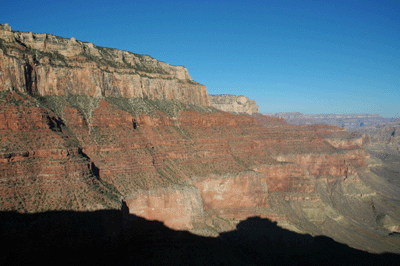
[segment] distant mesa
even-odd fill
[[[208,95],[212,106],[220,110],[236,114],[247,114],[251,115],[260,113],[259,108],[256,101],[252,100],[247,97],[242,95],[240,96],[225,94],[221,95]]]
[[[348,129],[356,129],[361,127],[368,126],[381,123],[390,122],[394,121],[394,118],[384,118],[378,114],[316,114],[306,115],[299,112],[282,112],[278,113],[261,113],[264,115],[269,116],[280,117],[284,119],[287,123],[294,125],[324,124],[333,125],[341,127]]]

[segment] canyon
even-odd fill
[[[266,247],[275,243],[299,246],[303,240],[311,253],[321,251],[317,243],[328,249],[334,247],[352,254],[361,254],[373,260],[379,258],[368,254],[387,253],[396,260],[400,251],[400,188],[396,157],[389,163],[368,149],[372,139],[367,135],[331,125],[291,125],[282,118],[264,116],[254,111],[252,115],[228,113],[215,108],[205,86],[193,81],[185,68],[167,65],[152,58],[114,49],[97,47],[93,44],[46,34],[37,34],[12,31],[8,25],[0,25],[0,195],[3,239],[11,241],[10,248],[1,251],[2,261],[9,262],[20,255],[15,249],[23,238],[27,239],[21,254],[41,254],[57,246],[69,250],[71,241],[84,250],[93,243],[104,243],[107,256],[114,257],[112,249],[122,238],[125,244],[123,257],[140,260],[142,256],[157,256],[152,250],[161,250],[178,256],[181,247],[190,254],[190,247],[196,250],[202,245],[210,245],[206,253],[214,247],[223,249],[221,254],[234,257],[247,249],[261,243]],[[278,234],[274,241],[266,243],[264,227]],[[257,238],[248,226],[260,226],[260,233],[265,239]],[[258,265],[263,263],[243,260],[243,264]],[[37,247],[37,234],[43,249]]]

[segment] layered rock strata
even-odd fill
[[[309,126],[292,126],[280,119],[261,116],[236,115],[198,107],[197,112],[172,101],[157,102],[159,109],[138,114],[135,109],[127,109],[123,101],[117,101],[113,98],[94,99],[76,98],[70,102],[65,98],[56,98],[60,108],[53,107],[54,112],[41,106],[49,103],[45,100],[15,93],[3,93],[1,139],[3,158],[1,165],[2,173],[1,201],[8,203],[2,205],[4,209],[25,212],[42,211],[48,209],[84,209],[107,208],[118,205],[118,199],[123,198],[131,213],[150,220],[163,221],[169,228],[190,230],[198,234],[213,235],[232,229],[241,221],[249,217],[257,216],[276,221],[281,226],[298,232],[329,235],[352,246],[361,247],[357,242],[331,233],[337,228],[357,228],[364,218],[370,221],[367,228],[381,227],[389,233],[399,225],[395,210],[389,211],[385,207],[385,200],[368,188],[361,177],[371,178],[367,166],[368,155],[358,146],[361,136],[352,135],[342,129],[327,125]],[[378,243],[371,251],[393,251],[397,250],[389,240],[378,237]],[[157,103],[147,99],[135,103],[145,110],[150,110]],[[343,199],[358,207],[358,216],[352,215]],[[360,228],[352,234],[366,243],[368,239]],[[385,215],[385,228],[373,221],[378,215]],[[79,108],[80,102],[90,102],[94,109],[87,115],[89,109]],[[371,206],[371,202],[381,202],[379,214]]]
[[[345,128],[349,130],[354,130],[366,126],[370,126],[381,123],[394,121],[394,118],[384,118],[378,114],[316,114],[306,115],[299,112],[284,112],[280,113],[262,113],[265,115],[270,116],[281,117],[285,119],[288,123],[295,125],[320,124],[326,124],[333,125]]]
[[[208,95],[212,106],[220,110],[232,113],[239,114],[247,114],[251,115],[255,114],[259,114],[259,108],[256,101],[252,100],[245,96],[241,95],[242,96],[230,95],[227,94],[223,95]]]
[[[167,188],[160,188],[152,190],[140,190],[128,196],[125,200],[130,212],[139,216],[151,220],[157,220],[163,222],[168,227],[180,230],[185,230],[192,229],[196,227],[201,227],[204,219],[203,214],[203,203],[199,191],[195,187],[186,185],[174,185]],[[197,221],[201,224],[196,224]]]
[[[176,99],[185,103],[210,106],[206,87],[192,80],[186,68],[182,66],[172,66],[146,55],[140,55],[115,49],[99,47],[91,43],[79,41],[74,38],[67,39],[49,34],[37,34],[30,32],[20,32],[12,31],[8,25],[0,25],[0,91],[11,90],[28,93],[34,95],[67,95],[72,94],[98,97],[105,96],[130,98],[135,97],[153,99]]]
[[[15,93],[11,93],[0,100],[0,198],[2,210],[25,212],[36,212],[54,210],[93,210],[119,206],[118,199],[103,186],[92,172],[92,163],[78,146],[78,142],[74,136],[68,134],[62,120],[47,109],[35,106],[29,97],[23,97]]]

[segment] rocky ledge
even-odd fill
[[[256,101],[252,100],[245,96],[241,96],[231,95],[226,94],[224,95],[208,95],[212,106],[220,110],[236,114],[247,114],[251,115],[260,113],[258,105],[257,106]]]

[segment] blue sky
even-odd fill
[[[337,0],[325,1],[217,1],[68,1],[0,1],[0,24],[9,23],[13,30],[50,33],[67,38],[74,37],[79,40],[91,42],[99,46],[116,48],[150,56],[173,65],[185,65],[194,80],[207,86],[209,94],[229,94],[244,95],[257,101],[261,112],[291,112],[298,111],[306,114],[329,113],[343,114],[350,113],[377,113],[385,117],[400,116],[400,1],[341,1]]]

